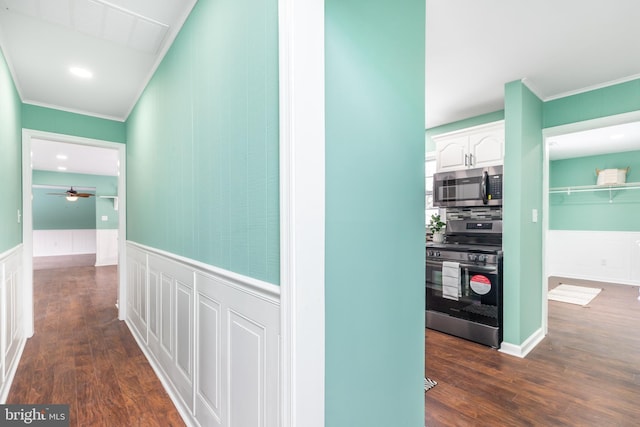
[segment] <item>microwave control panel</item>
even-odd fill
[[[489,184],[488,193],[491,197],[491,199],[502,199],[502,179],[503,175],[489,175]]]

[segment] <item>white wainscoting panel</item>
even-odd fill
[[[159,348],[159,313],[160,313],[158,301],[160,296],[159,292],[160,286],[160,276],[155,272],[149,272],[148,282],[149,296],[148,338],[150,347],[154,352],[157,352]]]
[[[208,372],[207,376],[196,376],[196,417],[202,425],[239,426],[277,426],[279,342],[279,325],[280,307],[277,301],[254,290],[208,274],[196,272],[198,321],[197,325],[196,364],[198,372]],[[222,348],[212,359],[210,351]]]
[[[632,285],[640,285],[640,232],[571,231],[565,230],[550,230],[546,244],[547,252],[547,271],[548,275]]]
[[[174,322],[175,313],[174,306],[174,301],[172,289],[173,282],[171,277],[158,273],[154,269],[154,275],[157,275],[160,279],[160,290],[159,315],[161,320],[160,327],[160,337],[161,349],[165,352],[163,353],[158,352],[158,357],[162,358],[165,353],[168,359],[171,359],[174,350],[173,343],[173,337],[174,329],[172,326]]]
[[[80,230],[33,230],[33,246],[34,256],[53,256],[83,254],[91,254],[96,253],[96,229],[82,229]]]
[[[96,229],[96,266],[116,265],[118,262],[118,229]]]
[[[141,304],[141,293],[146,289],[147,279],[146,275],[147,267],[147,255],[139,251],[127,251],[127,282],[126,286],[127,298],[127,320],[136,330],[140,339],[146,344],[147,342],[147,329],[146,324],[143,319],[146,317],[142,312],[143,308]]]
[[[238,427],[277,427],[279,418],[280,320],[279,287],[128,241],[127,248],[128,325],[145,353],[188,425]],[[141,312],[148,314],[143,320]]]
[[[149,275],[158,279],[160,286],[159,300],[149,301],[150,306],[156,305],[155,312],[160,320],[159,325],[160,347],[154,346],[149,348],[155,356],[183,402],[184,406],[191,406],[193,398],[193,339],[194,311],[193,304],[194,274],[193,269],[169,258],[155,254],[148,254],[148,261]]]
[[[265,358],[263,344],[265,340],[265,331],[258,325],[253,323],[236,313],[231,312],[229,316],[229,366],[228,371],[229,379],[228,383],[230,399],[229,406],[229,424],[245,426],[265,426],[264,416],[261,412],[261,408],[264,404],[262,387],[263,367],[261,363]]]
[[[176,293],[176,311],[178,315],[176,318],[176,365],[183,377],[189,381],[189,386],[191,386],[193,371],[193,339],[193,330],[194,320],[193,316],[194,310],[194,292],[193,285],[188,285],[181,282],[177,282]],[[189,395],[191,396],[191,389],[188,389]]]
[[[202,425],[213,426],[221,426],[222,417],[222,374],[221,369],[223,356],[221,352],[222,344],[222,332],[221,328],[222,304],[210,295],[210,292],[200,290],[197,297],[197,310],[198,316],[196,324],[198,325],[196,340],[197,344],[196,355],[199,374],[196,379],[196,390],[195,415]]]
[[[22,244],[15,248],[0,255],[0,404],[5,402],[26,341],[24,334],[23,294],[22,267]]]

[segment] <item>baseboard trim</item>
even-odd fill
[[[144,343],[144,341],[138,336],[138,332],[134,325],[130,323],[128,317],[125,321],[127,327],[134,338],[138,346],[145,356],[165,390],[176,407],[186,425],[189,427],[198,427],[199,423],[191,416],[191,411],[187,408],[185,403],[180,397],[170,380],[167,379],[165,373],[157,362]]]
[[[15,358],[12,364],[9,369],[6,379],[2,386],[0,390],[0,403],[3,404],[5,403],[9,393],[20,361],[26,344],[26,338],[22,338],[19,343],[19,347]]]
[[[640,281],[630,280],[608,280],[607,278],[599,277],[588,277],[577,275],[549,274],[550,284],[552,279],[559,282],[566,281],[574,281],[577,286],[583,284],[589,286],[597,286],[603,284],[609,284],[631,286],[640,286]]]
[[[542,329],[540,328],[527,338],[522,344],[518,345],[506,342],[503,341],[499,350],[499,351],[503,353],[521,358],[525,358],[529,352],[533,350],[545,337]]]

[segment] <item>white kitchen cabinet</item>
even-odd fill
[[[436,170],[440,172],[499,165],[503,164],[504,154],[504,121],[499,121],[432,137],[436,144]]]

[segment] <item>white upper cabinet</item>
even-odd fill
[[[504,121],[487,124],[432,137],[436,144],[436,168],[438,172],[498,165],[503,164],[504,154]]]
[[[468,167],[469,159],[469,136],[453,136],[449,138],[438,139],[434,138],[436,141],[436,171],[447,171],[463,169]]]

